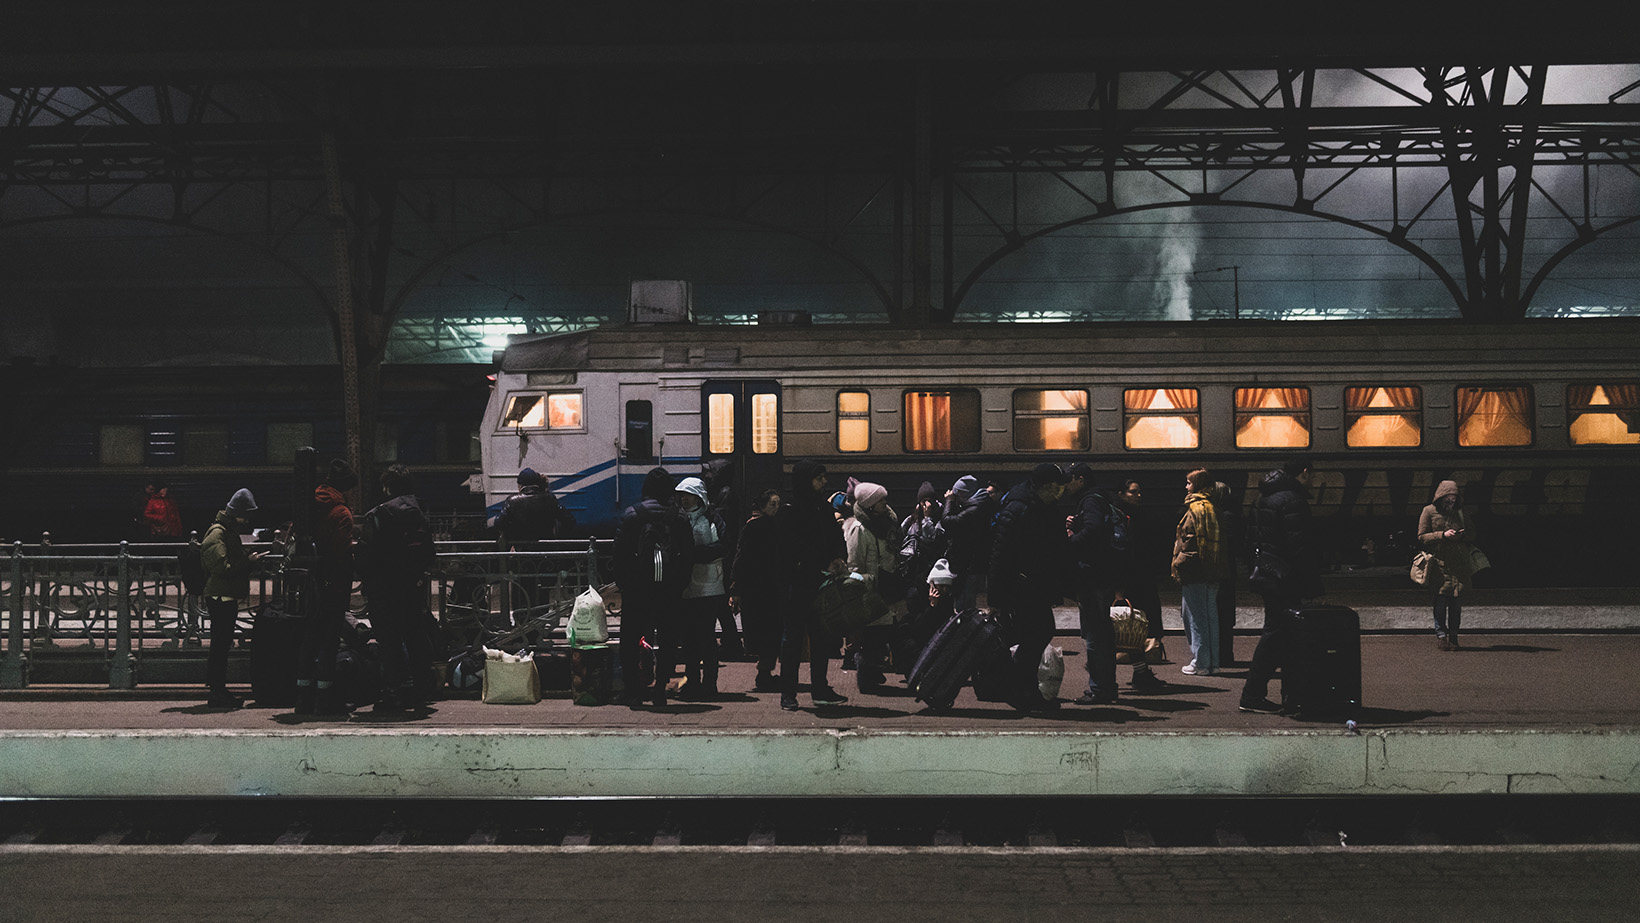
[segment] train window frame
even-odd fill
[[[968,387],[931,387],[927,388],[907,388],[902,391],[900,406],[902,415],[901,438],[902,451],[908,454],[927,455],[958,455],[977,454],[983,447],[983,408],[979,389]],[[916,448],[911,445],[912,429],[911,423],[912,419],[910,400],[913,395],[944,395],[954,398],[961,394],[965,401],[971,397],[973,406],[972,425],[972,448],[956,448],[957,428],[953,425],[950,429],[952,448]]]
[[[1014,452],[1025,454],[1037,454],[1072,452],[1086,453],[1091,447],[1091,395],[1089,389],[1082,387],[1023,387],[1012,390],[1010,397],[1011,440]],[[1067,420],[1074,419],[1078,421],[1078,445],[1066,447],[1026,447],[1019,444],[1022,433],[1020,425],[1022,419],[1029,421]],[[1041,395],[1055,392],[1063,394],[1077,394],[1081,396],[1081,408],[1068,410],[1020,409],[1019,400],[1021,395]]]
[[[1532,385],[1521,382],[1498,382],[1474,385],[1456,385],[1453,391],[1453,414],[1452,429],[1454,442],[1459,450],[1485,450],[1503,448],[1531,448],[1537,444],[1537,419],[1534,389]],[[1463,442],[1463,429],[1467,419],[1461,416],[1464,391],[1500,391],[1515,390],[1524,392],[1525,428],[1529,439],[1523,443],[1487,443],[1467,444]]]
[[[870,453],[873,441],[871,421],[870,390],[840,389],[834,395],[834,406],[836,410],[836,445],[838,453],[851,454]],[[844,422],[864,423],[865,447],[857,449],[844,447]],[[845,410],[843,406],[844,395],[859,395],[865,399],[865,408],[862,412]]]
[[[1608,414],[1619,415],[1626,409],[1632,413],[1640,413],[1640,394],[1637,394],[1633,404],[1614,401],[1607,389],[1614,387],[1633,388],[1640,392],[1640,381],[1620,380],[1588,380],[1567,383],[1565,394],[1567,444],[1581,450],[1589,449],[1599,451],[1610,449],[1633,448],[1637,441],[1619,442],[1579,442],[1574,438],[1573,429],[1585,414]],[[1590,401],[1596,390],[1606,395],[1608,404],[1581,403],[1574,399],[1575,390],[1581,388],[1591,388]],[[1611,408],[1597,411],[1590,408]]]
[[[1132,387],[1124,386],[1122,392],[1122,443],[1124,451],[1139,452],[1159,452],[1170,453],[1199,452],[1202,441],[1201,389],[1197,387]],[[1187,447],[1137,447],[1129,444],[1129,435],[1136,422],[1148,417],[1193,417],[1195,421],[1195,444]],[[1133,409],[1128,408],[1128,394],[1143,391],[1187,391],[1194,395],[1196,404],[1193,408]]]
[[[1423,387],[1418,385],[1390,384],[1346,385],[1342,393],[1344,414],[1343,429],[1346,449],[1353,451],[1389,451],[1421,448],[1424,443],[1424,416]],[[1414,426],[1418,440],[1410,445],[1355,445],[1351,441],[1354,425],[1366,417],[1410,417],[1415,418]],[[1409,390],[1413,393],[1414,403],[1407,407],[1376,407],[1366,406],[1356,409],[1350,407],[1350,396],[1352,391],[1366,391],[1369,402],[1375,392],[1381,389]]]
[[[542,432],[556,434],[571,434],[587,432],[585,389],[525,389],[509,392],[496,432]],[[555,396],[574,396],[577,400],[578,425],[553,427],[550,423],[550,416],[543,410],[541,425],[530,426],[507,421],[516,402],[522,398],[537,397],[542,407]]]
[[[1315,438],[1313,389],[1306,385],[1286,385],[1271,383],[1262,385],[1255,384],[1235,386],[1232,390],[1232,444],[1237,451],[1256,452],[1308,449],[1313,445]],[[1302,426],[1306,437],[1303,445],[1243,445],[1241,441],[1244,420],[1276,416],[1293,417],[1303,417]],[[1302,411],[1289,407],[1272,408],[1260,407],[1243,408],[1239,406],[1239,397],[1242,391],[1278,390],[1302,391],[1305,396]]]

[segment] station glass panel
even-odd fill
[[[1570,442],[1574,445],[1640,445],[1640,383],[1609,383],[1575,384],[1568,387],[1567,400]]]
[[[1461,387],[1455,390],[1455,404],[1458,444],[1462,446],[1523,446],[1532,444],[1533,419],[1530,388],[1526,386],[1506,386],[1502,387]]]
[[[732,454],[735,446],[734,433],[735,400],[734,395],[727,393],[713,393],[708,396],[708,451],[712,454]]]
[[[869,392],[839,392],[837,396],[838,432],[838,452],[866,452],[870,446]]]
[[[981,419],[978,392],[973,390],[950,390],[946,391],[905,391],[903,406],[904,415],[903,438],[904,449],[909,452],[973,452],[979,450]]]
[[[1392,447],[1418,447],[1421,443],[1421,390],[1415,386],[1380,386],[1376,387],[1349,387],[1345,389],[1346,445],[1353,448]]]
[[[1310,444],[1310,402],[1309,389],[1300,387],[1265,387],[1261,388],[1237,388],[1235,394],[1236,447],[1241,448],[1303,448]]]
[[[511,397],[501,424],[505,427],[577,430],[583,428],[583,395],[579,392],[556,392],[543,394],[518,394]]]
[[[1134,389],[1124,391],[1124,444],[1127,449],[1194,449],[1198,447],[1200,427],[1199,396],[1197,389],[1175,389]]]
[[[1016,390],[1013,395],[1013,444],[1016,451],[1085,451],[1089,446],[1089,429],[1087,424],[1088,394],[1083,390]]]
[[[98,456],[100,464],[114,466],[141,465],[144,460],[146,437],[146,428],[139,424],[104,424],[101,428],[99,436]]]
[[[778,452],[778,396],[773,393],[754,393],[751,397],[752,427],[751,433],[752,449],[753,454],[774,454]]]

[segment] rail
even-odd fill
[[[29,686],[31,666],[44,657],[61,656],[100,660],[99,681],[114,689],[136,688],[144,660],[160,652],[202,649],[208,630],[203,599],[184,584],[182,556],[197,553],[197,543],[69,545],[15,543],[0,575],[0,598],[4,598],[4,654],[0,658],[0,688],[15,689]],[[609,554],[609,540],[571,540],[540,543],[530,550],[500,551],[492,541],[437,542],[435,566],[428,573],[428,605],[451,648],[483,643],[512,650],[540,646],[562,630],[563,617],[580,591],[599,585],[600,557]],[[301,573],[292,558],[272,555],[255,564],[249,598],[243,601],[235,627],[236,646],[249,643],[256,614],[288,603],[287,583]],[[368,619],[367,603],[356,585],[349,610]],[[246,542],[246,551],[277,551],[276,545]]]

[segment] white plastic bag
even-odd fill
[[[1064,657],[1062,649],[1049,644],[1044,650],[1041,662],[1039,664],[1037,674],[1039,689],[1043,698],[1051,701],[1058,698],[1061,690],[1064,674]]]
[[[482,701],[487,704],[535,704],[541,700],[539,677],[533,656],[527,652],[515,655],[485,647],[484,651],[486,662],[482,677]]]
[[[596,588],[589,588],[576,598],[567,630],[569,644],[573,647],[587,647],[604,644],[608,641],[607,618],[603,599]]]

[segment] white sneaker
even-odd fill
[[[1181,668],[1181,673],[1188,675],[1196,675],[1198,671],[1195,661],[1187,664]]]

